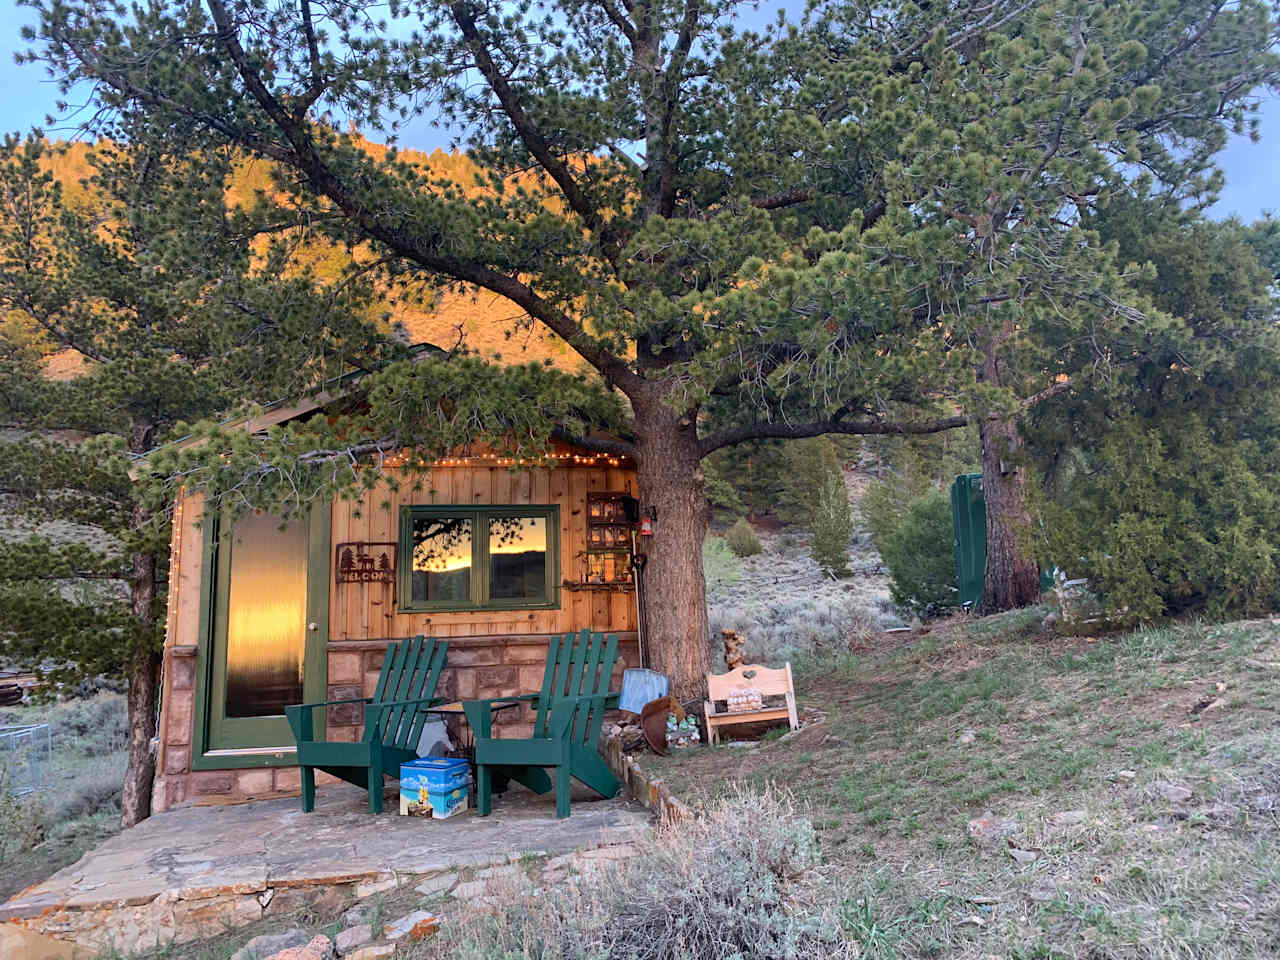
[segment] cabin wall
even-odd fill
[[[424,477],[418,490],[407,476],[395,491],[385,482],[359,502],[339,501],[333,506],[332,543],[355,542],[390,543],[397,539],[400,507],[415,505],[555,504],[559,506],[561,580],[582,581],[586,579],[586,500],[588,491],[635,491],[635,472],[619,468],[571,467],[515,471],[503,466],[438,467]],[[389,584],[334,584],[330,597],[330,642],[415,636],[459,637],[555,634],[587,628],[598,631],[634,631],[636,627],[635,594],[616,590],[562,590],[559,610],[400,614],[395,607],[394,587]]]
[[[384,483],[359,502],[337,501],[332,505],[327,656],[328,699],[368,696],[375,685],[388,641],[420,634],[449,639],[448,665],[441,679],[440,695],[455,699],[484,698],[536,691],[540,687],[548,639],[583,628],[619,634],[621,654],[614,682],[625,666],[638,666],[635,593],[614,589],[561,589],[559,609],[449,613],[402,613],[397,610],[393,584],[336,583],[333,570],[335,550],[340,543],[392,543],[397,540],[401,505],[558,504],[560,581],[586,581],[586,500],[588,491],[635,491],[635,470],[615,466],[571,465],[513,471],[508,466],[473,462],[434,468],[417,483],[406,475],[396,484]],[[157,811],[202,798],[238,799],[292,794],[299,790],[298,768],[281,761],[209,770],[192,769],[193,730],[205,707],[196,702],[204,555],[203,498],[193,494],[177,504],[171,548],[171,579],[162,684],[162,708],[154,807]],[[359,740],[363,713],[351,706],[326,709],[326,737],[335,740]],[[528,734],[532,718],[524,706],[497,715],[502,737]]]

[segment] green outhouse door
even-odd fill
[[[986,536],[985,523],[985,508],[981,472],[956,476],[951,488],[951,499],[953,518],[955,566],[960,603],[971,607],[981,598],[984,582]]]

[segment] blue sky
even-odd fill
[[[1227,184],[1211,213],[1216,217],[1235,215],[1246,221],[1256,219],[1265,211],[1280,211],[1280,100],[1273,97],[1263,102],[1261,114],[1261,142],[1254,144],[1246,137],[1233,137],[1218,160],[1226,175]],[[39,65],[15,65],[13,54],[24,46],[19,36],[20,25],[31,21],[31,10],[15,6],[14,0],[0,0],[0,100],[0,132],[24,132],[37,125],[44,126],[46,116],[54,107],[58,93]],[[447,145],[447,134],[420,123],[400,137],[402,146],[428,150]],[[64,129],[54,127],[47,130],[52,136],[66,135],[75,128],[71,120]]]

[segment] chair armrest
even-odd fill
[[[553,740],[564,735],[578,710],[585,704],[591,706],[598,705],[607,709],[611,697],[616,704],[619,694],[610,692],[587,695],[557,697],[552,703],[549,731]]]

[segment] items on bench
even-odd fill
[[[704,706],[709,744],[719,743],[719,728],[741,724],[786,719],[793,730],[798,727],[798,722],[791,668],[789,661],[783,668],[773,669],[759,665],[743,666],[722,675],[707,674],[708,698]],[[749,691],[748,698],[755,703],[757,693],[761,699],[773,696],[785,696],[785,706],[764,706],[762,702],[759,708],[730,710],[728,705],[732,697],[736,704],[744,691]],[[726,703],[725,709],[717,710],[717,702]]]
[[[396,776],[402,763],[417,759],[416,749],[427,717],[426,709],[442,702],[434,694],[447,655],[448,641],[420,637],[389,644],[374,694],[369,697],[286,706],[284,710],[297,744],[297,760],[301,771],[302,811],[313,811],[315,799],[315,773],[318,769],[367,790],[370,812],[377,814],[383,811],[383,775]],[[364,739],[357,743],[314,740],[314,709],[323,707],[356,703],[364,705]]]

